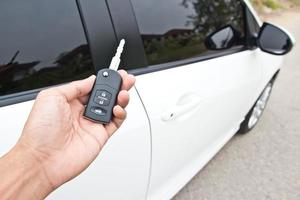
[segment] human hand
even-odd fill
[[[122,82],[121,90],[118,96],[117,103],[113,110],[114,116],[111,123],[105,125],[93,123],[83,117],[84,109],[88,99],[88,95],[92,88],[95,80],[95,75],[80,81],[74,82],[42,91],[37,97],[31,112],[23,130],[22,135],[16,146],[20,149],[28,149],[37,164],[41,167],[44,177],[48,183],[51,191],[78,175],[89,166],[99,153],[109,138],[122,124],[126,116],[126,112],[124,109],[127,105],[129,101],[129,97],[128,90],[135,84],[135,79],[132,75],[128,75],[124,70],[118,71],[122,77]]]

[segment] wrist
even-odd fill
[[[43,199],[50,193],[54,190],[54,189],[45,172],[45,170],[43,164],[43,160],[42,160],[37,156],[35,151],[29,146],[25,146],[20,144],[17,144],[13,150],[13,153],[17,156],[15,157],[19,157],[19,162],[23,167],[23,173],[28,175],[24,178],[26,179],[27,177],[27,183],[30,182],[32,186],[32,193],[36,198],[37,199]]]
[[[41,162],[35,158],[34,154],[31,149],[19,144],[17,144],[13,149],[0,160],[0,174],[5,178],[1,178],[0,183],[1,186],[0,191],[0,196],[8,197],[6,199],[43,199],[54,190],[50,183],[43,169]]]

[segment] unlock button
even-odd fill
[[[102,106],[106,106],[109,105],[110,101],[108,100],[97,98],[94,99],[95,103],[96,103]]]

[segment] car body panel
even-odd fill
[[[185,174],[194,174],[198,171],[201,166],[191,167],[192,163],[204,163],[209,155],[215,155],[207,149],[218,149],[217,146],[226,138],[238,129],[240,123],[253,104],[255,95],[261,93],[258,89],[261,79],[261,75],[260,54],[255,51],[246,50],[230,55],[157,72],[138,76],[136,85],[145,106],[151,122],[152,136],[152,167],[149,192],[150,196],[149,199],[158,199],[165,194],[175,194],[178,190],[172,185],[181,183],[181,188],[186,182],[181,180],[188,180],[193,176],[187,176],[180,179],[176,176],[182,176],[188,168],[193,168],[197,170]],[[180,109],[190,103],[196,101],[192,109],[182,113],[169,120],[164,118],[166,113],[171,113],[172,110]]]
[[[261,91],[264,89],[267,84],[281,68],[283,62],[284,56],[278,56],[266,53],[259,50],[261,55],[262,55],[262,72],[263,76],[260,86]]]
[[[151,143],[149,122],[142,104],[134,88],[130,92],[131,100],[127,108],[128,116],[122,127],[115,133],[102,150],[99,157],[89,166],[89,168],[73,180],[65,184],[52,193],[47,199],[93,199],[97,198],[106,199],[145,199],[148,184],[151,156]],[[27,102],[0,108],[0,119],[1,123],[0,136],[0,156],[4,155],[16,143],[22,132],[22,128],[30,111],[34,101]]]

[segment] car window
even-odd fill
[[[221,41],[219,36],[226,37],[221,40],[226,40],[229,34],[229,29],[224,31],[224,27],[230,27],[233,31],[229,35],[236,37],[228,42],[224,42],[231,45],[226,48],[222,48],[223,50],[237,46],[241,46],[245,44],[245,38],[243,10],[241,1],[235,0],[217,0],[213,1],[197,0],[166,0],[162,1],[158,0],[132,0],[132,3],[138,25],[149,65],[159,64],[191,58],[220,51],[213,48],[208,48],[206,41],[208,36],[221,30],[223,34],[218,34],[214,37]]]
[[[0,96],[16,93],[67,82],[88,76],[93,73],[93,66],[90,52],[84,32],[77,6],[75,1],[67,1],[53,0],[49,1],[33,0],[2,0],[0,3],[0,23],[1,27],[0,32]]]

